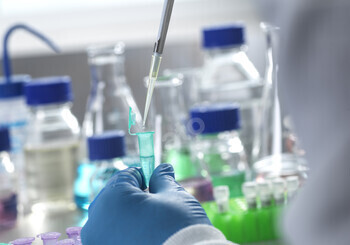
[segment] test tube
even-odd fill
[[[214,198],[216,202],[218,209],[218,213],[224,213],[229,211],[229,196],[230,194],[229,187],[225,185],[224,186],[220,186],[214,187],[213,194],[214,194]]]
[[[56,245],[57,243],[58,238],[61,236],[61,233],[57,232],[46,232],[48,233],[43,233],[36,236],[39,237],[42,239],[43,243],[43,245]]]
[[[286,184],[284,179],[280,178],[277,178],[273,180],[272,183],[273,196],[275,201],[275,204],[279,205],[283,205],[285,202],[285,186]]]
[[[272,195],[271,190],[270,183],[266,181],[260,181],[257,186],[259,198],[260,198],[261,207],[266,207],[271,205]]]
[[[35,239],[34,237],[29,237],[25,238],[20,238],[10,242],[10,244],[17,245],[31,245]]]
[[[72,239],[63,239],[65,240],[61,240],[57,242],[57,245],[75,245],[75,241]]]
[[[248,206],[248,209],[255,209],[257,206],[257,200],[256,202],[257,194],[257,186],[255,182],[245,182],[242,187],[242,191],[243,193]]]
[[[299,178],[296,176],[291,176],[286,178],[287,193],[288,201],[289,201],[294,197],[299,187]]]
[[[80,235],[82,227],[69,227],[66,229],[66,233],[68,237],[69,238],[75,240],[76,240],[81,237],[80,236]]]
[[[142,132],[140,133],[135,133],[138,137],[140,156],[140,160],[142,169],[146,180],[146,185],[148,186],[149,185],[149,181],[154,169],[155,164],[154,151],[154,147],[153,138],[154,132]]]

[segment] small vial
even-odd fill
[[[286,182],[287,189],[287,193],[288,201],[290,201],[294,197],[296,193],[299,188],[299,183],[300,185],[299,178],[296,176],[289,176],[291,177],[287,177]]]
[[[17,245],[31,245],[35,239],[34,237],[29,237],[25,238],[20,238],[10,242],[10,244]]]
[[[57,245],[75,245],[75,241],[72,239],[63,239],[65,240],[61,240],[57,242]]]
[[[229,188],[228,186],[216,186],[218,187],[214,187],[213,194],[214,194],[214,198],[217,204],[219,214],[220,213],[224,213],[229,211],[229,197],[230,193]]]
[[[285,189],[286,183],[284,179],[280,178],[277,178],[272,181],[272,187],[273,197],[275,201],[276,205],[283,205],[285,202]]]
[[[80,238],[80,235],[82,227],[69,227],[66,229],[66,233],[69,239],[73,239],[75,241]]]
[[[257,206],[257,200],[256,202],[257,194],[257,186],[255,182],[245,182],[242,187],[242,191],[243,193],[248,206],[248,209],[255,209]]]
[[[260,198],[261,206],[262,207],[266,207],[271,205],[272,195],[270,183],[266,181],[261,181],[263,182],[259,182],[257,186],[259,198]]]
[[[43,245],[56,245],[59,237],[61,236],[61,233],[57,232],[46,232],[48,233],[43,233],[36,236],[40,238],[41,238],[42,242],[43,240]]]

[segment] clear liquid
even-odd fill
[[[146,184],[148,187],[150,179],[154,169],[155,163],[155,161],[154,156],[150,156],[148,157],[140,157],[140,158],[142,169],[146,180]]]
[[[60,211],[65,211],[74,208],[73,197],[73,187],[75,178],[76,166],[78,159],[78,142],[66,142],[68,143],[63,143],[45,146],[27,147],[25,149],[26,165],[26,185],[29,205],[33,211],[53,212]]]

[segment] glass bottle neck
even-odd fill
[[[227,55],[240,52],[242,51],[246,51],[246,45],[235,45],[233,46],[223,47],[219,48],[207,49],[206,52],[206,56],[212,58],[224,55]]]
[[[124,56],[120,55],[110,54],[105,55],[96,57],[91,57],[89,60],[90,70],[92,83],[93,87],[97,84],[102,83],[109,89],[121,88],[122,87],[127,87],[125,75],[125,67]]]
[[[64,110],[68,110],[70,111],[72,103],[70,102],[63,102],[65,103],[51,104],[44,105],[32,106],[30,108],[31,112],[35,114],[40,113],[46,113],[51,114],[59,112],[59,113]]]

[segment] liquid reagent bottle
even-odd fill
[[[77,156],[80,128],[77,120],[71,112],[71,108],[73,96],[71,88],[71,79],[68,77],[48,77],[44,78],[34,79],[25,86],[26,99],[31,111],[31,115],[29,123],[28,137],[25,146],[26,168],[26,184],[29,206],[34,211],[59,211],[74,208],[73,197],[73,186],[77,163]]]

